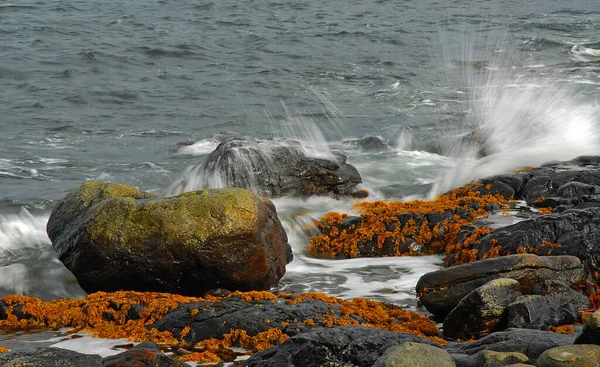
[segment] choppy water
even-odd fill
[[[82,296],[76,282],[55,257],[44,229],[51,207],[69,191],[90,179],[124,183],[155,192],[164,192],[184,171],[217,146],[219,138],[229,135],[298,139],[319,152],[342,151],[358,169],[373,199],[403,199],[431,196],[472,179],[546,161],[600,153],[600,115],[598,101],[600,82],[600,10],[596,0],[472,1],[346,1],[342,2],[210,1],[13,1],[0,1],[0,284],[0,295],[16,292],[47,298]],[[414,306],[414,284],[420,275],[439,266],[439,257],[397,258],[332,261],[311,259],[303,253],[307,241],[297,228],[330,210],[351,211],[351,202],[320,198],[300,199],[282,198],[274,201],[296,254],[280,287],[292,291],[321,291],[348,298],[363,296]],[[485,133],[488,157],[478,158],[474,147],[456,143],[460,137],[476,130]],[[381,136],[390,146],[384,151],[362,151],[352,140],[371,135]]]

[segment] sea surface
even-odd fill
[[[509,1],[461,0],[231,1],[143,1],[139,0],[61,1],[0,0],[0,296],[17,292],[47,299],[85,296],[76,281],[56,257],[44,229],[51,209],[70,191],[89,180],[123,183],[163,195],[189,166],[197,164],[225,138],[235,136],[268,140],[297,139],[309,150],[327,154],[341,151],[359,171],[370,200],[394,200],[427,199],[477,178],[555,160],[570,159],[583,154],[600,154],[600,7],[597,0],[513,0]],[[329,211],[352,212],[353,200],[276,198],[274,202],[296,255],[278,289],[286,291],[321,291],[344,298],[367,297],[416,308],[414,285],[421,274],[437,269],[443,260],[437,256],[332,261],[306,256],[307,238],[300,228]],[[386,143],[386,148],[373,151],[361,147],[357,140],[374,135]],[[467,143],[464,137],[473,133],[483,136],[484,157],[480,145]]]

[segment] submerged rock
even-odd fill
[[[504,256],[499,258],[487,259],[473,263],[465,264],[428,273],[422,276],[417,283],[416,290],[419,297],[426,309],[435,315],[446,316],[467,294],[491,280],[501,278],[508,278],[517,280],[520,284],[521,292],[525,294],[531,294],[534,286],[549,279],[561,280],[568,284],[579,284],[585,280],[585,274],[580,260],[573,256],[560,256],[544,257],[530,254]]]
[[[224,141],[198,165],[188,168],[184,175],[171,186],[168,193],[175,194],[210,187],[223,187],[221,186],[248,188],[260,195],[270,197],[324,195],[332,194],[364,197],[365,193],[355,188],[363,181],[356,168],[346,162],[346,157],[340,154],[325,156],[323,151],[310,153],[302,147],[299,142],[291,140],[262,140],[233,138]]]
[[[67,195],[53,210],[47,225],[47,231],[58,257],[73,274],[86,292],[128,290],[169,292],[187,295],[198,295],[215,288],[238,290],[267,289],[276,284],[283,275],[291,253],[286,234],[278,218],[273,204],[267,199],[262,199],[246,189],[213,189],[187,193],[176,197],[159,199],[148,193],[123,185],[90,181]]]

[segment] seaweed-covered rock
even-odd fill
[[[267,289],[276,284],[283,275],[291,252],[284,229],[279,221],[273,204],[267,199],[262,199],[246,189],[213,189],[187,193],[176,197],[158,199],[149,194],[124,185],[90,181],[67,195],[53,210],[47,225],[47,231],[58,257],[73,274],[86,292],[126,290],[157,291],[197,296],[212,288],[227,288],[237,290]]]
[[[127,366],[144,367],[185,367],[189,365],[176,360],[163,353],[159,348],[157,344],[153,342],[145,342],[135,346],[129,350],[115,355],[109,356],[103,359],[102,367],[123,367]]]
[[[487,259],[473,263],[465,264],[428,273],[422,276],[417,283],[416,290],[423,305],[434,315],[445,316],[470,292],[493,279],[504,278],[516,279],[519,283],[523,294],[530,294],[535,285],[548,279],[559,279],[569,284],[577,284],[585,281],[585,274],[580,260],[573,256],[551,256],[543,257],[530,254],[504,256],[499,258]]]
[[[537,367],[577,367],[600,366],[600,346],[596,345],[564,345],[547,350],[537,359],[536,364]]]
[[[287,367],[297,366],[310,367],[318,367],[326,365],[371,367],[392,345],[409,342],[413,342],[436,346],[436,344],[420,337],[410,334],[357,326],[343,326],[331,328],[316,328],[308,332],[297,335],[289,339],[279,346],[257,353],[248,359],[246,365],[250,367]]]
[[[518,281],[512,279],[502,278],[498,278],[490,281],[474,290],[462,299],[458,304],[446,317],[444,321],[444,336],[457,339],[468,339],[481,337],[499,329],[505,326],[505,320],[503,320],[506,307],[516,299],[520,294],[520,285]]]
[[[0,366],[16,366],[39,367],[57,366],[74,367],[103,367],[102,358],[98,355],[84,354],[64,349],[49,347],[35,347],[37,348],[27,349],[0,354]]]
[[[188,168],[181,178],[174,182],[169,191],[172,194],[212,187],[220,187],[224,184],[230,187],[241,187],[250,189],[261,195],[272,197],[322,195],[331,194],[365,196],[355,187],[363,181],[356,168],[346,162],[346,157],[340,154],[323,157],[317,157],[304,149],[299,142],[292,140],[264,140],[232,138],[224,141],[197,165]]]
[[[390,347],[375,363],[372,367],[401,367],[405,366],[422,367],[455,367],[456,365],[451,356],[443,349],[430,345],[412,342],[407,342],[396,346]]]

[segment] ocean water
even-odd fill
[[[122,183],[161,194],[216,147],[223,137],[238,136],[266,139],[297,139],[310,152],[326,155],[341,151],[360,172],[371,199],[402,200],[429,198],[477,178],[551,160],[570,159],[582,154],[600,154],[600,9],[596,0],[470,1],[465,0],[290,2],[268,0],[238,1],[58,1],[0,1],[0,296],[17,292],[47,299],[84,296],[73,277],[56,258],[44,229],[51,209],[66,193],[90,179]],[[329,211],[352,212],[352,200],[277,198],[274,202],[296,255],[279,287],[285,291],[322,291],[345,298],[368,297],[415,308],[414,284],[422,274],[440,267],[441,257],[330,260],[317,259],[306,256],[307,237],[300,228]],[[362,150],[355,140],[376,135],[387,144],[385,150]],[[479,154],[481,146],[466,143],[464,137],[474,132],[484,137],[485,157]]]

